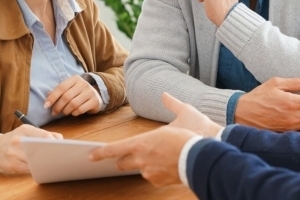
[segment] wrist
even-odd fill
[[[242,95],[239,99],[237,103],[234,115],[234,123],[243,124],[247,125],[246,121],[245,120],[245,116],[247,119],[247,115],[246,113],[248,106],[249,108],[250,102],[247,102],[247,94],[243,95]]]
[[[214,22],[217,27],[220,27],[223,22],[234,8],[235,8],[238,3],[239,2],[233,2],[235,3],[230,3],[226,5],[224,5],[222,14],[219,15],[219,19]]]
[[[212,123],[214,123],[209,132],[208,133],[204,133],[206,138],[215,138],[218,134],[224,127],[214,122]]]

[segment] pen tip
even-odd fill
[[[23,115],[19,110],[17,110],[13,113],[19,118]]]

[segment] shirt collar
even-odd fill
[[[53,0],[55,1],[55,5],[61,10],[65,17],[67,21],[69,21],[73,19],[75,15],[75,13],[78,13],[82,11],[82,10],[78,4],[75,0]],[[39,21],[35,14],[33,13],[26,3],[25,0],[17,0],[23,15],[25,23],[26,23],[27,27],[31,27],[35,22]]]
[[[18,3],[22,12],[24,20],[27,26],[27,27],[31,27],[37,20],[38,22],[38,19],[31,10],[26,3],[25,0],[17,0]]]

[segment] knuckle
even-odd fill
[[[151,178],[151,183],[156,187],[160,187],[168,185],[166,180],[163,179],[156,174],[157,175]]]
[[[141,143],[136,143],[134,146],[133,144],[132,151],[137,153],[138,152],[145,152],[143,151],[147,149],[147,145],[143,142],[139,142]]]
[[[17,170],[17,166],[12,162],[8,162],[6,166],[6,171],[10,173],[16,172]]]
[[[59,93],[61,93],[66,90],[66,88],[65,84],[61,84],[57,86],[54,90],[58,92]],[[55,93],[51,93],[54,95],[55,95]]]
[[[276,85],[274,86],[280,85],[281,81],[282,83],[282,78],[278,77],[272,77],[269,82],[272,84],[270,85]]]
[[[112,148],[106,148],[104,152],[99,150],[100,151],[97,151],[98,156],[102,155],[105,151],[105,157],[110,157],[108,158],[115,157],[114,149]],[[120,159],[119,161],[121,161]]]
[[[17,137],[13,137],[10,141],[10,145],[15,146],[19,145],[20,143],[20,137],[16,136]]]
[[[140,157],[136,157],[134,161],[137,167],[140,168],[144,168],[146,166],[146,162],[145,159],[144,159]]]
[[[14,158],[15,156],[14,150],[13,152],[10,148],[8,148],[5,153],[7,160],[10,160]]]
[[[73,75],[72,78],[77,81],[82,79],[82,77],[78,75]]]
[[[68,102],[72,99],[72,96],[70,94],[66,93],[64,93],[61,97],[62,101],[67,103]]]
[[[51,134],[56,136],[56,138],[63,138],[63,135],[59,133],[54,132]]]
[[[82,114],[86,112],[84,108],[79,106],[80,107],[76,107],[78,108],[76,109],[78,114]]]
[[[58,106],[54,106],[52,109],[53,112],[58,113],[61,111],[59,107]]]
[[[125,166],[123,160],[121,159],[117,161],[117,168],[122,171],[126,170],[125,169]]]
[[[49,132],[44,132],[44,137],[48,138],[52,138],[54,136]]]
[[[79,107],[80,106],[79,102],[73,99],[73,101],[72,99],[69,103],[69,105],[73,110]]]
[[[19,128],[22,132],[26,132],[30,131],[32,127],[30,125],[26,124],[22,124]]]
[[[20,136],[14,136],[9,140],[8,144],[10,147],[17,146],[20,144]],[[7,155],[14,155],[14,154],[9,148],[7,151]]]
[[[151,182],[152,178],[152,172],[151,174],[148,170],[144,169],[146,170],[142,170],[142,177],[145,179],[150,181],[151,183],[152,181]]]

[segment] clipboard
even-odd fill
[[[35,181],[40,184],[46,183],[68,181],[86,179],[128,175],[139,174],[138,170],[130,171],[121,171],[116,168],[116,158],[110,159],[106,159],[96,162],[91,162],[88,158],[89,154],[94,148],[105,145],[105,143],[74,140],[65,139],[61,140],[30,137],[21,137],[21,144],[25,154],[29,167],[32,176]]]

